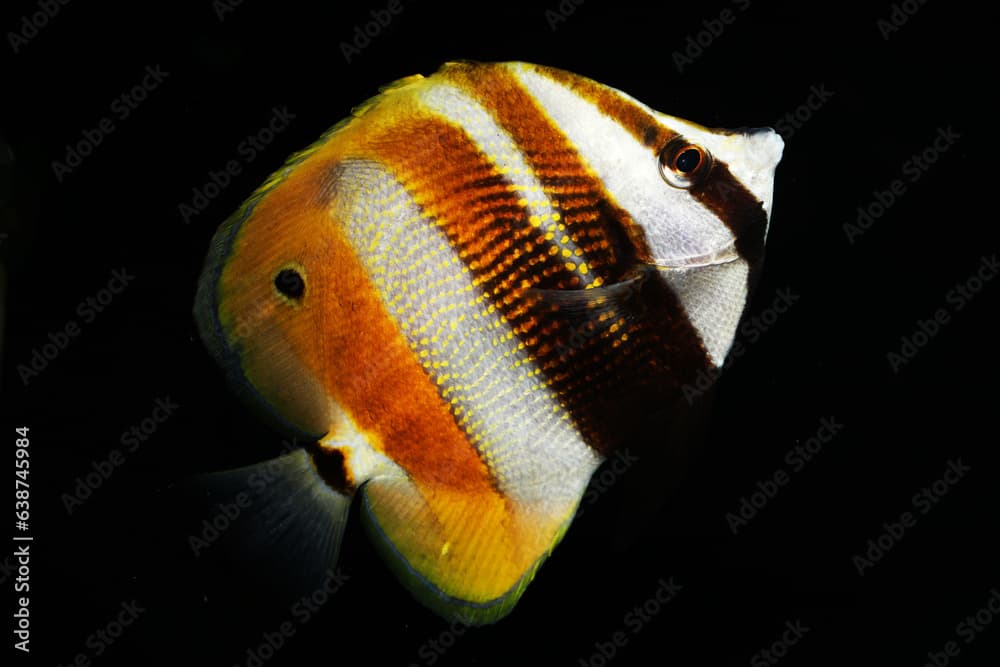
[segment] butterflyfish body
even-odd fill
[[[412,76],[388,86],[281,168],[218,230],[212,242],[194,305],[200,335],[235,388],[278,425],[318,443],[279,459],[280,480],[269,497],[305,526],[298,549],[333,565],[352,498],[358,498],[364,523],[379,552],[416,598],[442,616],[474,624],[492,623],[511,611],[539,567],[566,532],[592,474],[608,455],[628,442],[643,415],[678,398],[685,384],[724,363],[762,257],[770,214],[774,174],[784,144],[772,129],[717,131],[655,111],[620,91],[561,70],[523,63],[448,63],[430,77]]]

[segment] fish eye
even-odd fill
[[[676,138],[668,143],[659,156],[659,165],[661,174],[668,184],[678,188],[689,188],[701,182],[710,171],[712,164],[712,156],[705,148],[689,142],[682,138]]]
[[[274,285],[278,292],[285,297],[294,301],[298,301],[303,297],[306,287],[305,282],[300,272],[294,268],[283,268],[274,276]]]

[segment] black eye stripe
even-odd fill
[[[643,141],[644,145],[651,147],[655,146],[660,133],[659,127],[655,125],[648,125],[643,134]]]
[[[305,290],[305,283],[299,272],[293,269],[283,269],[274,277],[274,284],[277,290],[286,297],[297,300],[303,297]]]
[[[741,183],[732,173],[726,163],[720,160],[714,160],[711,180],[693,186],[690,191],[693,196],[714,213],[727,225],[736,238],[736,247],[741,256],[754,266],[762,256],[764,247],[763,241],[767,223],[767,214],[760,200]]]

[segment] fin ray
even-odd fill
[[[336,566],[352,498],[334,490],[323,480],[307,450],[299,449],[281,457],[246,467],[200,475],[191,480],[192,487],[215,508],[212,518],[228,509],[226,529],[219,531],[218,542],[227,559],[246,562],[258,557],[267,559],[265,572],[282,576],[288,589],[300,592],[315,588]]]
[[[472,625],[495,623],[512,610],[542,564],[561,539],[572,518],[576,505],[567,508],[563,516],[541,516],[515,504],[496,493],[485,494],[428,487],[406,478],[374,478],[362,487],[362,515],[369,537],[394,573],[416,599],[442,617]]]

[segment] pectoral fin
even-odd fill
[[[205,520],[215,531],[193,547],[195,555],[214,553],[225,560],[250,561],[266,560],[261,570],[279,588],[298,593],[316,588],[335,569],[352,497],[336,491],[325,482],[310,452],[300,449],[278,458],[242,468],[202,475],[192,480],[189,488],[198,492],[207,508]]]

